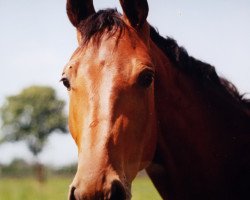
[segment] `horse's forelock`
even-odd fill
[[[85,45],[93,38],[96,43],[98,43],[103,34],[106,33],[108,38],[112,37],[118,30],[119,32],[117,40],[121,36],[126,26],[124,22],[121,18],[121,16],[117,11],[116,9],[107,9],[105,10],[100,10],[81,22],[78,28],[78,31],[80,31],[82,38],[82,45]]]

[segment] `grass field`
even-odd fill
[[[47,182],[43,184],[39,184],[35,179],[29,178],[16,179],[12,178],[6,178],[0,179],[0,200],[66,200],[67,198],[68,187],[71,181],[71,178],[59,177],[54,177],[47,180]],[[148,178],[143,176],[144,177],[138,177],[133,183],[132,192],[132,196],[133,194],[132,200],[159,200],[161,199],[157,192]]]

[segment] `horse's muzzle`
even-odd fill
[[[126,200],[126,192],[124,187],[120,181],[116,180],[115,179],[112,183],[110,188],[109,191],[105,191],[101,192],[100,191],[93,193],[95,194],[90,194],[82,192],[81,190],[75,187],[72,187],[70,191],[69,200]]]

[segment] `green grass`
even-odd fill
[[[49,179],[46,183],[42,184],[38,183],[35,179],[29,178],[14,179],[12,178],[5,179],[0,180],[0,199],[3,200],[54,200],[61,199],[59,200],[68,199],[66,198],[67,196],[68,186],[70,183],[70,179],[58,177],[59,178],[53,178]]]
[[[6,178],[0,179],[0,200],[67,200],[68,187],[71,181],[71,178],[54,177],[49,179],[48,179],[46,183],[42,184],[38,183],[35,179],[29,178],[16,179],[12,178]],[[138,177],[133,183],[132,192],[132,196],[133,194],[132,200],[156,200],[161,199],[157,192],[148,178],[143,176],[144,177]]]
[[[161,198],[156,190],[153,185],[149,178],[147,176],[143,176],[141,177],[137,177],[134,181],[132,185],[132,200],[160,200],[163,198]]]

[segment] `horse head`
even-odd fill
[[[155,66],[150,47],[149,25],[146,20],[148,13],[148,6],[147,1],[120,0],[123,11],[123,16],[114,10],[103,10],[95,12],[92,0],[67,0],[67,13],[70,21],[75,26],[77,31],[78,47],[65,67],[62,76],[62,80],[69,92],[70,103],[69,114],[69,128],[78,148],[78,168],[70,190],[70,199],[131,199],[130,193],[131,183],[138,171],[148,166],[154,156],[156,141],[156,125],[154,105],[154,82]]]

